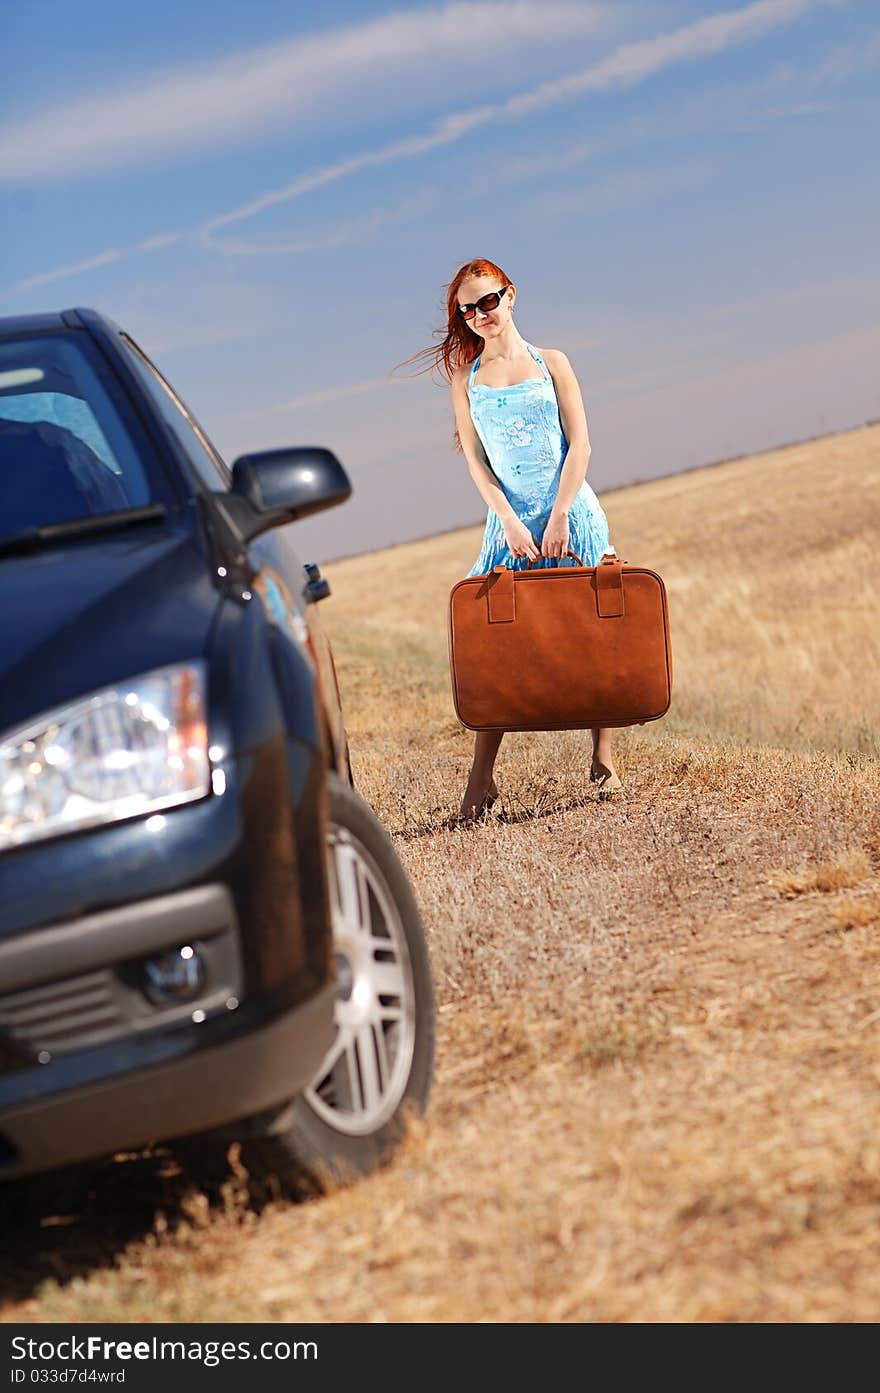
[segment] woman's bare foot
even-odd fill
[[[498,796],[498,790],[493,777],[486,786],[485,780],[472,774],[469,780],[462,802],[459,815],[461,821],[472,822],[477,820],[490,810]]]
[[[595,757],[591,763],[590,781],[598,785],[599,799],[609,799],[623,793],[623,785],[617,773],[612,764],[606,764]]]

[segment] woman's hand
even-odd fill
[[[510,520],[502,523],[503,528],[508,548],[514,558],[527,557],[531,560],[537,560],[540,554],[538,547],[528,528],[514,515]]]
[[[566,512],[553,509],[542,537],[541,554],[545,557],[564,557],[568,551],[570,535],[568,516]]]

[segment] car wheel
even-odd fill
[[[386,831],[359,795],[334,773],[328,775],[328,859],[334,947],[338,982],[335,1009],[336,1037],[310,1087],[288,1107],[271,1134],[242,1142],[241,1160],[255,1180],[276,1176],[283,1184],[306,1176],[319,1184],[338,1183],[369,1173],[388,1159],[404,1132],[408,1113],[425,1114],[432,1082],[435,1034],[434,990],[422,922],[411,886]]]

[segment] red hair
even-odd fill
[[[512,283],[500,267],[486,259],[476,259],[465,264],[455,274],[448,286],[446,299],[447,323],[445,330],[439,329],[433,332],[442,340],[439,344],[423,349],[399,365],[424,362],[414,375],[438,368],[450,381],[458,367],[471,364],[483,349],[484,341],[461,316],[458,307],[458,291],[463,281],[478,277],[495,277],[505,286]]]

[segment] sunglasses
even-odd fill
[[[465,320],[473,319],[477,310],[486,313],[498,307],[504,294],[509,290],[511,286],[504,286],[498,291],[489,292],[481,297],[475,302],[457,306],[460,313]]]

